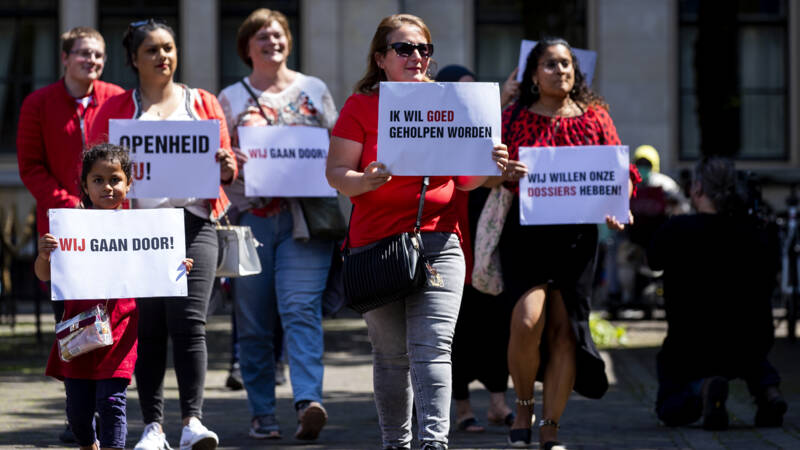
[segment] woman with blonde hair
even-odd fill
[[[423,176],[393,176],[377,158],[378,99],[380,82],[426,82],[433,52],[430,31],[420,18],[405,13],[383,18],[374,34],[367,59],[367,71],[345,104],[333,132],[326,174],[331,185],[350,198],[354,206],[347,244],[354,251],[388,237],[412,230],[417,219],[420,196],[424,195],[424,211],[419,226],[426,257],[443,281],[434,287],[429,284],[402,299],[364,313],[373,350],[373,383],[384,448],[410,448],[412,439],[411,420],[413,402],[416,407],[422,449],[444,449],[447,445],[452,384],[450,353],[465,275],[464,257],[460,247],[455,190],[471,190],[482,184],[487,177],[431,176],[426,191],[422,191]],[[503,144],[486,149],[502,171],[505,167],[508,155]]]

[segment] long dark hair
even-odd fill
[[[694,180],[699,183],[703,193],[710,199],[718,214],[734,216],[745,213],[744,197],[740,191],[740,187],[734,163],[731,159],[722,157],[705,157],[697,163],[694,172]]]
[[[92,203],[86,190],[84,187],[87,183],[87,178],[89,173],[96,162],[102,160],[115,161],[119,162],[122,170],[126,176],[129,183],[131,182],[132,168],[132,164],[127,148],[109,143],[101,143],[83,152],[81,178],[80,176],[81,197],[82,203],[85,208],[92,208]]]
[[[565,39],[556,37],[546,37],[537,42],[536,46],[531,50],[527,58],[525,68],[520,85],[520,96],[517,102],[518,107],[523,107],[527,108],[534,104],[539,99],[540,95],[538,91],[534,92],[532,90],[533,85],[532,76],[536,71],[544,51],[551,46],[562,45],[566,47],[570,54],[574,70],[574,84],[572,89],[568,94],[570,98],[582,107],[589,106],[598,106],[608,110],[608,106],[602,97],[593,92],[587,85],[584,74],[580,69],[579,62],[571,46]]]
[[[175,42],[175,31],[162,19],[158,19],[150,18],[148,19],[131,23],[124,34],[122,44],[126,51],[126,63],[138,76],[138,69],[133,65],[134,58],[138,49],[149,33],[158,29],[163,29],[169,33]]]

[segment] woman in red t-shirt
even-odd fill
[[[409,448],[412,439],[411,422],[412,400],[416,402],[422,448],[446,448],[451,397],[450,351],[465,276],[464,259],[459,243],[458,217],[455,200],[455,189],[470,190],[482,184],[487,177],[440,177],[432,177],[425,198],[421,228],[426,257],[445,282],[443,287],[427,287],[401,300],[364,313],[373,350],[375,399],[380,419],[384,447]],[[422,177],[393,177],[382,163],[377,161],[378,95],[380,81],[430,82],[427,72],[433,48],[429,30],[420,18],[404,13],[383,18],[372,40],[366,73],[344,105],[333,131],[326,175],[331,185],[352,199],[354,209],[350,223],[349,242],[350,247],[364,246],[389,236],[413,230],[416,219]],[[504,171],[507,161],[506,146],[499,144],[491,150],[499,168]]]
[[[592,340],[588,320],[598,238],[597,225],[591,224],[540,226],[520,226],[518,194],[514,196],[499,243],[505,295],[517,299],[512,315],[508,353],[509,367],[517,396],[517,415],[509,433],[511,447],[525,447],[530,444],[532,431],[534,384],[538,374],[543,383],[543,407],[539,433],[540,449],[562,448],[557,440],[558,423],[572,389],[589,398],[600,398],[608,388],[603,362]],[[504,176],[506,187],[517,193],[519,179],[527,173],[527,167],[518,160],[519,146],[619,145],[620,141],[603,100],[589,90],[569,44],[560,38],[539,41],[528,57],[517,103],[506,109],[503,115],[503,141],[508,144],[510,156],[509,167]],[[615,217],[606,217],[607,226],[621,230],[623,226]],[[638,172],[632,167],[629,193],[633,191],[633,182],[638,181]],[[500,184],[499,177],[488,184]]]

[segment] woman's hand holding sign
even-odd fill
[[[623,231],[625,228],[625,224],[618,221],[616,217],[614,216],[607,215],[605,219],[606,219],[606,224],[609,229],[617,231]],[[633,182],[629,178],[628,183],[629,187],[628,194],[629,198],[632,197],[634,188]],[[628,215],[629,220],[628,222],[631,226],[634,222],[634,217],[631,211],[629,209]]]
[[[482,185],[487,182],[487,180],[495,177],[481,176],[455,176],[456,187],[460,190],[467,191],[472,190]],[[496,163],[497,167],[501,172],[505,172],[509,162],[509,155],[505,144],[500,143],[493,146],[492,153],[492,160]]]
[[[222,148],[219,148],[214,159],[220,163],[220,179],[222,183],[227,184],[233,181],[233,176],[236,169],[236,160],[231,153]]]
[[[499,143],[499,144],[494,145],[492,153],[492,158],[496,163],[498,168],[501,172],[505,172],[510,162],[509,159],[509,155],[506,144]]]
[[[384,164],[377,161],[374,161],[365,167],[362,178],[361,179],[364,192],[374,191],[387,182],[391,180],[391,173],[389,172]]]

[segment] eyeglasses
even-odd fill
[[[83,59],[89,60],[93,58],[99,60],[105,60],[105,56],[104,52],[85,49],[86,50],[74,50],[69,52],[70,54],[74,54]]]
[[[409,57],[417,50],[421,58],[427,58],[432,56],[434,49],[433,44],[428,43],[414,44],[406,42],[397,42],[388,45],[387,49],[393,49],[399,57]]]
[[[563,71],[568,71],[572,65],[572,61],[565,59],[560,60],[552,59],[540,63],[540,66],[542,66],[546,72],[552,73],[556,71],[559,65]]]

